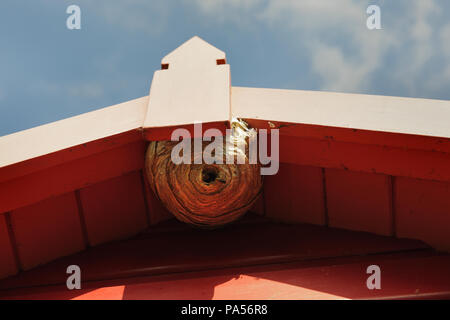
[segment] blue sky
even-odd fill
[[[52,0],[1,0],[0,8],[0,136],[143,96],[148,94],[153,72],[160,68],[160,58],[196,34],[225,52],[231,68],[232,85],[240,86],[331,91],[440,99],[450,100],[450,0],[393,0],[389,1],[325,0],[189,0],[167,1],[133,0],[88,0],[74,1]],[[366,8],[371,4],[380,5],[382,30],[367,30],[366,25]],[[81,30],[67,30],[66,25],[66,9],[71,3],[81,7]]]

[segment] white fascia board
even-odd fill
[[[232,116],[244,119],[255,119],[305,124],[398,133],[446,138],[450,138],[450,101],[370,95],[311,91],[270,89],[238,87],[232,87],[231,101],[232,105]]]

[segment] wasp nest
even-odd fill
[[[261,192],[262,186],[262,178],[259,164],[249,161],[249,141],[256,138],[256,131],[249,129],[243,121],[233,121],[231,133],[212,153],[215,159],[223,159],[207,165],[203,160],[200,165],[195,159],[203,154],[194,154],[194,138],[183,142],[191,142],[190,154],[192,161],[175,164],[171,157],[173,148],[181,142],[165,141],[154,141],[149,144],[146,155],[146,174],[149,184],[154,192],[168,210],[180,221],[203,228],[214,228],[233,222],[244,214],[251,208]],[[212,142],[201,141],[202,151]],[[240,162],[236,162],[240,156]]]

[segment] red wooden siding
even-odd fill
[[[8,231],[5,214],[0,214],[0,252],[1,256],[0,273],[1,278],[17,273],[17,263],[26,270],[53,260],[85,249],[87,245],[95,245],[106,242],[130,237],[147,228],[149,224],[149,220],[154,224],[172,217],[155,198],[150,199],[148,193],[145,198],[151,202],[151,206],[147,206],[144,197],[144,186],[141,171],[134,172],[95,184],[77,191],[79,195],[78,204],[75,191],[41,201],[37,203],[14,210],[10,214],[12,235]],[[17,251],[17,262],[14,255],[13,245],[9,239],[13,235]]]
[[[57,197],[48,199],[32,205],[15,210],[11,213],[11,221],[14,232],[21,267],[26,270],[60,257],[72,254],[85,248],[75,195],[71,192]]]
[[[321,127],[317,130],[311,127],[293,130],[293,126],[281,128],[281,132],[294,134],[280,136],[280,168],[277,175],[265,177],[264,192],[251,211],[275,220],[291,223],[308,223],[402,237],[419,238],[440,249],[450,250],[448,227],[450,223],[450,157],[448,140],[431,139],[406,135],[392,135],[394,143],[385,146],[381,137],[391,137],[391,135],[353,131]],[[17,164],[18,168],[1,168],[0,176],[0,278],[16,273],[19,266],[26,269],[83,249],[88,245],[95,245],[113,240],[127,238],[147,228],[173,217],[161,204],[149,189],[142,172],[143,168],[146,143],[135,133],[113,138],[104,143],[98,142],[56,152],[54,159],[49,155]],[[400,148],[403,140],[410,149]],[[4,218],[7,211],[11,227]],[[427,147],[427,141],[433,144]]]
[[[397,236],[420,239],[439,249],[450,251],[450,183],[412,179],[397,177],[395,180],[394,186]]]
[[[133,171],[142,169],[144,162],[145,144],[142,140],[130,144],[77,160],[69,162],[15,179],[4,182],[0,184],[0,212],[6,212],[26,205],[30,205],[50,197],[62,194],[111,178]]]
[[[267,216],[274,219],[286,222],[297,222],[310,223],[320,225],[324,225],[326,221],[325,212],[323,178],[322,169],[317,167],[302,166],[284,163],[280,163],[279,172],[275,175],[265,177],[264,196]]]
[[[392,221],[391,198],[392,192],[390,184],[390,177],[385,175],[354,172],[336,169],[325,169],[325,175],[329,226],[334,227],[371,232],[382,235],[392,235]]]
[[[64,258],[42,267],[23,273],[17,277],[0,281],[0,299],[23,298],[27,299],[116,298],[123,299],[293,299],[338,298],[411,298],[450,297],[450,277],[446,276],[450,265],[450,256],[438,254],[419,241],[398,239],[366,233],[306,225],[275,224],[265,219],[253,220],[244,218],[232,227],[210,232],[197,232],[185,225],[172,221],[172,229],[161,226],[138,237],[120,242],[97,247],[70,257]],[[62,271],[75,260],[83,270],[82,290],[67,290],[65,285],[66,275]],[[379,265],[382,271],[381,290],[369,290],[366,285],[367,267],[374,264]]]
[[[0,183],[0,251],[2,258],[0,264],[0,278],[17,273],[19,266],[26,270],[55,259],[82,250],[88,245],[93,245],[117,239],[127,238],[148,227],[150,221],[156,222],[172,217],[163,208],[156,209],[159,203],[154,200],[152,206],[147,206],[144,197],[144,183],[141,173],[143,167],[146,143],[142,140],[129,142],[129,138],[121,141],[115,139],[110,143],[106,142],[100,145],[100,153],[93,154],[95,147],[89,148],[87,157],[79,157],[83,153],[79,146],[69,150],[63,150],[57,159],[72,158],[72,150],[77,154],[73,160],[54,166],[40,167],[45,164],[36,158],[38,169],[32,167],[33,158],[28,165],[27,174]],[[9,235],[5,220],[5,212],[10,212],[11,228]],[[20,174],[13,170],[10,174]],[[10,236],[14,241],[14,246],[10,240]]]
[[[244,119],[251,127],[263,129],[280,128],[280,136],[301,137],[310,139],[345,142],[366,145],[393,147],[404,149],[434,151],[446,153],[450,153],[450,139],[431,136],[425,136],[409,134],[403,134],[387,132],[356,129],[315,125],[300,123],[292,123],[267,120]]]
[[[126,175],[105,181],[85,188],[80,191],[80,196],[89,242],[91,245],[95,245],[113,240],[122,239],[134,235],[148,227],[147,220],[147,216],[143,190],[141,182],[140,172],[136,171]]]
[[[17,273],[17,265],[12,246],[10,239],[10,235],[8,229],[5,214],[0,214],[0,263],[0,279]]]
[[[310,265],[294,264],[270,269],[266,266],[235,269],[224,271],[209,270],[188,275],[179,274],[168,277],[143,277],[112,282],[100,282],[89,283],[87,287],[77,292],[69,292],[62,287],[55,288],[51,291],[38,288],[34,290],[15,290],[8,299],[61,299],[88,300],[109,299],[128,300],[151,299],[175,299],[252,300],[282,300],[378,299],[450,299],[450,284],[449,277],[444,277],[443,268],[450,268],[450,260],[449,256],[439,257],[415,257],[411,253],[411,257],[393,259],[387,255],[378,256],[376,261],[383,271],[382,290],[368,290],[366,286],[367,274],[365,273],[367,266],[374,262],[374,258],[359,258],[363,261],[332,261],[327,265],[317,263]]]
[[[283,162],[302,165],[317,166],[327,168],[336,168],[369,173],[378,173],[396,176],[400,176],[441,181],[450,181],[450,153],[410,149],[335,141],[332,138],[324,140],[285,136],[280,136],[280,161]]]
[[[23,273],[16,277],[0,281],[0,297],[3,289],[19,288],[25,286],[44,286],[50,284],[65,284],[67,276],[64,272],[67,266],[75,262],[83,271],[83,283],[98,280],[108,280],[122,278],[178,273],[256,265],[269,265],[299,261],[308,262],[340,257],[355,257],[358,261],[361,256],[375,255],[393,252],[406,252],[422,250],[426,253],[435,254],[425,244],[418,240],[399,239],[366,233],[302,224],[288,224],[274,223],[267,218],[251,216],[247,216],[230,227],[220,229],[213,232],[195,230],[184,224],[174,220],[153,228],[136,237],[119,242],[98,246],[72,256],[63,258],[38,268]]]

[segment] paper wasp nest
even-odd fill
[[[190,164],[181,163],[176,165],[171,159],[172,149],[180,142],[164,141],[154,141],[149,144],[146,155],[146,175],[149,183],[155,194],[169,211],[179,220],[192,225],[205,228],[214,228],[233,222],[244,214],[252,207],[262,190],[262,178],[259,164],[250,164],[249,159],[249,139],[256,141],[256,134],[255,130],[248,129],[245,123],[241,121],[233,121],[231,134],[227,145],[224,137],[220,154],[211,153],[223,159],[223,164],[207,164],[203,160],[201,164],[194,164],[194,159],[203,155],[194,153],[194,139],[191,139],[191,160]],[[211,142],[202,140],[201,144],[203,151]],[[239,154],[244,164],[237,164],[237,158]],[[235,160],[227,163],[227,157]]]

